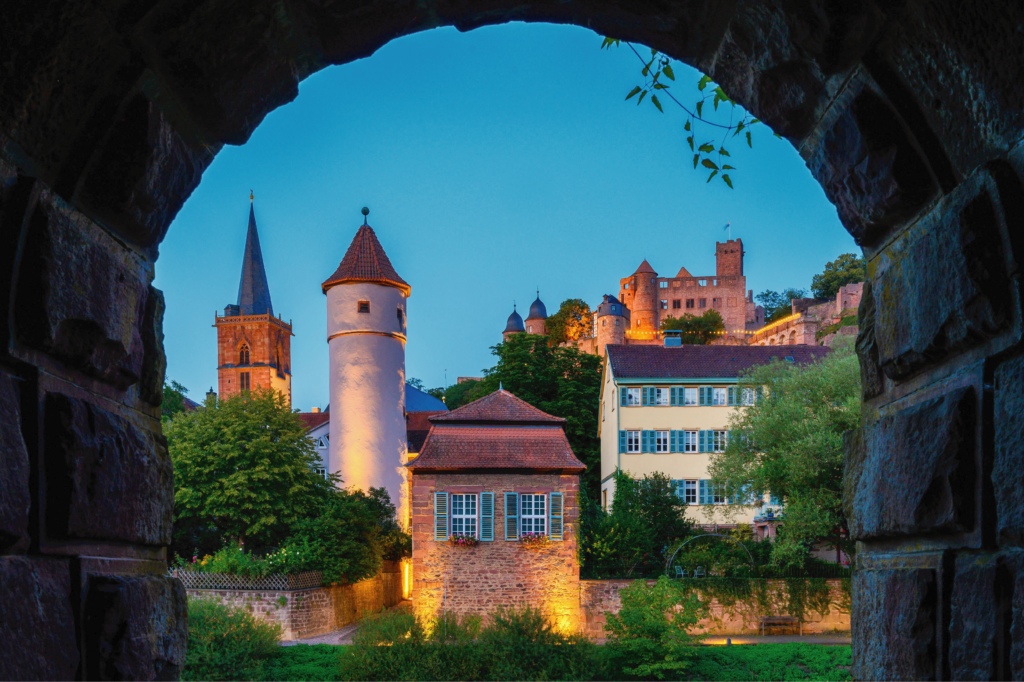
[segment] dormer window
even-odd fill
[[[249,348],[247,344],[243,344],[239,351],[239,365],[246,365],[250,364],[250,353]]]
[[[358,301],[358,308],[357,306],[358,313],[362,313],[369,314],[370,312],[370,302],[365,300],[360,300],[362,301]]]

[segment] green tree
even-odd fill
[[[185,411],[186,397],[189,390],[179,383],[173,380],[166,380],[163,387],[163,394],[161,406],[161,417],[164,422]]]
[[[498,361],[495,366],[485,371],[485,376],[466,398],[476,399],[497,390],[500,385],[522,400],[547,413],[566,419],[565,432],[574,453],[588,468],[583,475],[584,482],[595,495],[600,475],[600,441],[597,434],[601,375],[601,359],[597,356],[581,352],[573,348],[549,347],[547,337],[531,334],[514,334],[507,341],[491,348]]]
[[[720,336],[725,329],[724,321],[719,313],[713,309],[708,309],[705,313],[699,316],[684,314],[680,317],[667,316],[661,323],[660,327],[662,331],[676,330],[681,331],[682,344],[707,345]]]
[[[414,377],[406,379],[406,384],[407,384],[419,390],[423,391],[424,389],[422,380]]]
[[[812,545],[823,541],[852,555],[855,548],[850,540],[842,500],[844,457],[842,444],[844,431],[859,428],[861,411],[859,363],[851,341],[837,343],[826,358],[812,364],[796,365],[776,361],[752,368],[741,380],[741,388],[762,390],[764,397],[751,406],[737,409],[730,418],[731,437],[724,453],[712,456],[708,474],[716,487],[735,497],[744,497],[755,491],[770,492],[773,497],[784,501],[784,530],[772,547],[772,563],[782,566],[800,566],[805,562]]]
[[[755,300],[765,309],[766,325],[792,314],[792,299],[804,298],[807,294],[806,290],[791,287],[780,292],[776,292],[772,290],[767,290],[755,296]]]
[[[215,532],[217,536],[252,546],[276,544],[297,521],[309,515],[336,481],[336,476],[326,480],[313,469],[321,463],[304,425],[290,408],[284,395],[271,389],[256,389],[227,399],[206,401],[203,409],[185,413],[170,421],[165,430],[174,467],[176,528],[186,532],[199,528]]]
[[[444,401],[449,410],[453,410],[482,396],[482,390],[478,388],[480,381],[475,379],[471,379],[460,383],[453,384],[444,391]]]
[[[561,303],[558,311],[546,319],[546,327],[549,345],[557,346],[566,342],[573,342],[593,338],[593,313],[587,303],[580,299],[567,299]]]
[[[839,255],[836,260],[827,263],[822,273],[814,275],[811,286],[811,291],[816,299],[833,299],[841,287],[847,284],[866,281],[866,263],[864,258],[851,253]]]

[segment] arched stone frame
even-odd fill
[[[857,346],[861,361],[866,424],[847,440],[852,535],[862,543],[854,597],[854,664],[858,677],[1021,677],[1024,659],[1002,634],[1024,626],[1005,603],[1021,571],[1012,550],[1024,535],[1021,494],[1011,483],[1022,465],[1015,421],[1024,384],[1017,265],[1021,260],[1022,111],[1019,3],[908,0],[902,3],[693,2],[657,6],[602,0],[539,4],[491,0],[477,4],[350,2],[331,6],[294,0],[270,4],[259,0],[246,13],[218,0],[196,6],[160,1],[142,6],[76,2],[34,5],[0,29],[9,58],[0,61],[5,96],[0,108],[0,203],[5,343],[0,366],[0,397],[14,444],[3,452],[12,492],[0,514],[0,577],[16,586],[1,597],[12,613],[33,617],[21,595],[81,590],[84,605],[29,629],[62,646],[20,677],[91,676],[104,665],[124,676],[152,676],[134,665],[174,672],[181,663],[177,644],[141,653],[129,663],[105,659],[112,642],[82,643],[63,624],[87,617],[138,642],[179,642],[181,631],[137,633],[158,622],[119,624],[117,613],[90,602],[91,587],[102,585],[127,603],[174,613],[162,623],[182,623],[182,595],[157,567],[170,522],[132,529],[99,511],[105,526],[77,528],[76,544],[67,544],[62,512],[35,510],[43,525],[30,527],[20,501],[60,499],[30,487],[58,480],[38,468],[79,461],[72,432],[42,462],[27,455],[44,447],[34,423],[82,424],[81,415],[103,416],[86,422],[130,436],[150,456],[120,459],[125,470],[93,472],[133,480],[138,497],[108,500],[139,520],[142,502],[170,509],[157,410],[163,378],[162,294],[151,286],[151,262],[168,224],[222,144],[242,144],[268,112],[295,97],[298,80],[326,65],[365,57],[394,37],[443,24],[466,29],[511,20],[568,22],[656,47],[707,72],[735,99],[795,144],[869,260]],[[119,292],[108,310],[91,309],[50,289],[47,262],[62,262],[75,287]],[[99,334],[68,345],[43,318],[98,328]],[[104,577],[94,559],[110,551],[96,536],[120,542],[116,573]],[[93,246],[91,261],[66,246],[76,241]],[[104,501],[70,500],[96,511]],[[13,583],[10,565],[26,566]],[[27,651],[35,642],[12,642]]]

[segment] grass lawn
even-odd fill
[[[851,680],[851,647],[793,643],[769,644],[702,647],[687,677],[692,680]],[[311,680],[322,681],[339,680],[337,659],[341,652],[340,647],[329,645],[298,645],[281,648],[264,662],[264,679],[277,681],[294,680]]]

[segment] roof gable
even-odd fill
[[[791,356],[797,364],[809,363],[825,357],[831,349],[821,346],[798,345],[788,346],[711,346],[685,345],[673,347],[656,346],[608,345],[606,350],[609,366],[615,379],[644,378],[735,378],[751,367],[769,362],[773,359],[783,360]]]
[[[371,227],[364,224],[359,229],[337,269],[322,285],[324,293],[333,286],[348,282],[372,282],[393,286],[402,290],[408,295],[411,291],[411,286],[397,274]]]
[[[563,424],[566,420],[543,412],[505,390],[499,390],[447,413],[431,417],[431,421],[437,423],[441,422],[460,423],[468,422],[520,424]]]

